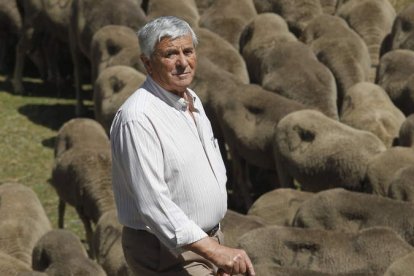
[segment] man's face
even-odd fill
[[[195,74],[196,62],[196,54],[191,35],[187,35],[172,40],[167,37],[162,38],[160,42],[156,44],[154,53],[149,59],[145,57],[141,57],[149,74],[153,80],[166,90],[181,96],[182,94],[191,83]]]

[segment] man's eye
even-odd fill
[[[166,53],[165,57],[166,56],[168,58],[175,58],[176,57],[176,53]]]
[[[195,52],[192,50],[185,50],[184,53],[184,55],[189,56],[190,56]]]

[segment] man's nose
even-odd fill
[[[181,50],[177,58],[177,65],[181,66],[182,67],[187,67],[188,63],[188,61],[186,56]]]

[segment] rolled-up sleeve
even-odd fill
[[[145,222],[146,226],[169,248],[177,248],[197,241],[207,236],[205,232],[193,221],[189,218],[177,204],[172,201],[171,194],[168,186],[164,179],[164,159],[162,146],[159,137],[150,120],[144,115],[136,119],[118,124],[117,129],[112,131],[111,136],[111,141],[113,157],[113,168],[116,172],[113,176],[118,175],[122,176],[122,181],[114,181],[114,189],[126,189],[130,203],[137,211],[137,216],[141,216],[141,220]],[[122,203],[117,201],[117,205]]]

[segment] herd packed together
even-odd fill
[[[56,0],[0,0],[0,69],[8,73],[15,93],[28,93],[22,83],[25,59],[30,59],[44,80],[55,85],[58,94],[67,92],[67,87],[76,92],[76,117],[64,123],[57,135],[51,182],[59,197],[59,228],[64,228],[65,203],[74,206],[85,228],[87,245],[69,230],[53,229],[37,196],[29,187],[16,183],[0,184],[0,275],[132,275],[123,256],[120,238],[122,226],[118,223],[111,185],[111,154],[108,133],[116,109],[144,82],[146,72],[139,59],[140,53],[136,31],[151,19],[163,15],[173,15],[187,20],[198,36],[196,75],[191,87],[201,98],[224,157],[228,173],[229,209],[222,223],[226,245],[243,248],[249,254],[258,275],[414,275],[414,114],[414,44],[414,2],[397,12],[389,0]],[[85,118],[82,87],[84,83],[92,83],[94,118]]]

